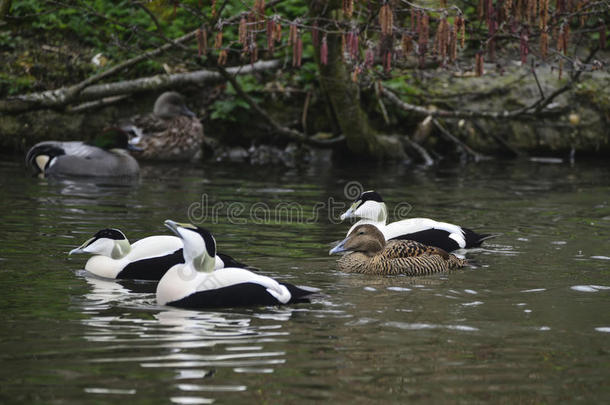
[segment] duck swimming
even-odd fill
[[[157,302],[161,305],[169,305],[186,308],[211,308],[290,304],[307,301],[305,297],[317,291],[300,287],[285,283],[280,283],[269,277],[258,275],[245,269],[236,267],[225,268],[214,271],[216,251],[216,243],[211,233],[205,229],[189,224],[181,224],[167,219],[164,224],[182,239],[184,247],[184,264],[178,264],[172,267],[163,277],[158,284],[156,294]]]
[[[80,176],[93,177],[136,177],[139,172],[139,165],[126,149],[133,149],[128,142],[128,133],[118,128],[109,128],[95,138],[92,144],[76,141],[61,142],[57,141],[47,141],[36,144],[26,154],[26,164],[35,174],[42,178],[47,177]]]
[[[91,238],[86,241],[79,247],[70,251],[70,255],[76,253],[88,253],[96,255],[88,260],[84,269],[100,277],[119,279],[160,280],[167,270],[179,263],[184,263],[183,248],[182,240],[176,236],[164,235],[159,235],[147,237],[130,244],[124,233],[117,229],[108,228],[100,230]],[[229,256],[220,253],[216,255],[215,270],[228,266],[248,267]]]
[[[343,256],[338,262],[338,267],[341,271],[368,274],[387,275],[405,274],[411,276],[425,275],[459,268],[465,266],[467,262],[437,247],[427,246],[413,240],[391,240],[386,243],[384,236],[376,226],[369,224],[355,226],[346,239],[330,250],[329,254],[345,252],[352,252]]]
[[[201,155],[204,137],[202,124],[192,111],[186,107],[183,96],[175,91],[161,93],[155,102],[152,114],[133,117],[129,122],[122,125],[123,129],[134,135],[130,143],[141,150],[133,155],[140,160],[181,161],[197,160]]]
[[[351,227],[347,234],[351,234],[358,225],[367,224],[375,225],[383,234],[386,240],[398,239],[411,240],[427,245],[438,247],[448,252],[459,249],[478,247],[485,240],[497,236],[490,234],[479,234],[469,229],[449,223],[441,222],[426,218],[414,218],[402,220],[386,224],[388,215],[386,205],[380,195],[374,191],[365,191],[358,197],[347,211],[340,216],[342,220],[349,218],[363,218]]]

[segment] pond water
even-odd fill
[[[142,166],[142,176],[134,185],[43,180],[29,177],[20,158],[5,157],[0,164],[0,284],[3,288],[0,303],[0,403],[174,403],[178,404],[339,402],[512,403],[602,402],[610,398],[610,167],[603,163],[550,164],[507,161],[427,169],[391,166],[337,168],[321,163],[294,170],[211,164]],[[151,234],[166,234],[164,219],[183,221],[190,219],[211,229],[222,251],[260,269],[263,274],[293,283],[322,289],[310,304],[211,311],[180,310],[156,305],[153,283],[121,283],[93,278],[83,270],[87,257],[66,254],[103,227],[119,227],[133,241]],[[479,249],[466,252],[473,266],[460,271],[424,277],[377,277],[340,273],[328,253],[331,243],[342,238],[350,225],[337,222],[340,214],[359,187],[375,188],[384,196],[392,216],[419,216],[454,222],[482,232],[502,233]]]

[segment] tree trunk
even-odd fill
[[[8,15],[11,5],[11,0],[0,0],[0,25],[2,25],[3,19],[4,21],[6,15]]]
[[[320,77],[321,86],[331,104],[335,119],[343,134],[350,152],[362,158],[379,160],[386,159],[397,159],[405,157],[401,144],[386,137],[379,136],[369,123],[368,118],[360,103],[360,93],[357,84],[352,81],[346,65],[343,60],[341,41],[341,36],[336,34],[329,34],[327,38],[328,58],[327,64],[322,64],[320,56],[320,45],[316,46],[315,55]],[[312,1],[309,6],[310,14],[315,18],[332,19],[331,13],[338,9],[341,2],[335,1]],[[320,34],[320,44],[323,38]]]

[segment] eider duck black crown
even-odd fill
[[[367,201],[374,201],[382,203],[383,201],[382,197],[376,191],[370,190],[371,191],[366,191],[362,193],[358,199],[359,200],[363,202],[363,203]]]
[[[198,227],[196,227],[196,232],[198,232],[202,237],[204,241],[206,248],[207,251],[210,257],[215,257],[216,255],[216,244],[215,240],[212,235],[211,232],[204,228]]]
[[[121,240],[126,239],[125,235],[119,230],[114,228],[106,228],[108,229],[103,229],[97,232],[94,236],[94,240],[100,239],[102,238],[106,238],[114,240]]]

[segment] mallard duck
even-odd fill
[[[124,233],[118,229],[109,228],[98,231],[92,238],[87,240],[80,246],[70,251],[69,255],[77,253],[84,253],[95,254],[86,262],[85,269],[95,275],[106,278],[119,279],[158,280],[175,264],[184,263],[182,240],[176,236],[164,235],[149,236],[130,244]],[[247,267],[246,265],[235,260],[231,256],[220,253],[216,255],[215,269],[234,266]]]
[[[134,117],[128,122],[122,123],[121,127],[135,136],[129,142],[141,150],[133,155],[139,160],[182,161],[194,160],[200,157],[204,138],[202,124],[192,111],[187,108],[182,95],[174,91],[161,94],[156,100],[152,114]]]
[[[109,128],[95,138],[92,144],[76,141],[61,142],[57,141],[47,141],[36,144],[26,154],[26,164],[38,177],[84,176],[109,177],[136,177],[139,172],[138,162],[128,153],[127,149],[133,149],[128,143],[128,133],[118,128]]]
[[[465,266],[467,262],[437,247],[429,246],[410,240],[391,240],[387,242],[381,232],[376,226],[369,224],[357,225],[344,240],[330,250],[329,254],[352,252],[343,256],[338,262],[338,267],[341,271],[369,274],[387,275],[404,274],[412,276],[424,275],[459,268]]]
[[[412,218],[386,224],[388,215],[387,208],[381,196],[376,191],[365,191],[355,200],[347,211],[340,216],[342,220],[349,218],[363,218],[351,227],[347,234],[349,235],[358,225],[367,224],[373,224],[382,232],[386,240],[398,239],[411,240],[427,245],[438,247],[448,252],[463,248],[471,248],[480,246],[482,242],[498,235],[486,234],[479,234],[469,229],[449,223],[436,221],[428,218]]]
[[[158,284],[156,294],[157,302],[161,305],[169,305],[188,308],[206,308],[289,304],[303,301],[305,297],[315,292],[315,290],[296,286],[286,283],[280,283],[269,277],[258,275],[245,269],[236,267],[214,270],[216,251],[216,243],[214,238],[208,230],[189,224],[181,224],[167,219],[164,224],[183,240],[184,264],[178,264],[172,267],[163,277]]]

